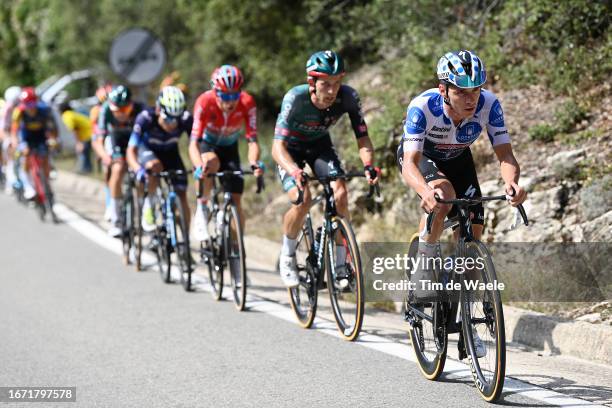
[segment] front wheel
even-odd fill
[[[226,211],[225,238],[225,247],[234,302],[236,307],[240,311],[244,311],[246,303],[247,283],[247,275],[242,227],[240,221],[240,217],[236,205],[230,205]]]
[[[292,309],[297,318],[300,325],[304,328],[310,328],[314,321],[316,315],[318,298],[317,283],[314,270],[316,255],[314,252],[312,243],[314,239],[311,221],[308,216],[297,239],[296,254],[296,262],[298,273],[299,282],[297,287],[288,289]]]
[[[179,272],[181,276],[181,283],[186,292],[191,290],[193,268],[189,236],[189,230],[187,226],[186,215],[185,210],[179,201],[178,205],[174,204],[173,206],[173,210],[178,206],[178,216],[175,220],[176,252],[179,263]]]
[[[500,294],[497,289],[490,289],[485,286],[483,290],[469,290],[463,284],[461,295],[461,310],[463,337],[474,382],[479,392],[484,399],[489,402],[496,401],[502,391],[505,377],[505,365],[506,353],[504,320],[502,303]],[[466,280],[479,281],[478,283],[493,284],[497,282],[497,278],[491,256],[484,244],[478,241],[466,243],[466,256],[478,260],[482,260],[483,268],[475,268],[471,276],[466,276]]]
[[[327,243],[325,260],[326,266],[328,287],[332,308],[339,331],[345,340],[354,341],[358,336],[363,322],[364,304],[364,290],[363,275],[359,250],[351,225],[347,220],[341,217],[335,217],[331,222],[331,233]]]

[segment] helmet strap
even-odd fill
[[[449,87],[448,83],[445,82],[444,84],[445,88],[445,95],[443,99],[444,103],[451,107],[452,109],[452,106],[450,102],[449,93],[448,94]]]

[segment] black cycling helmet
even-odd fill
[[[112,89],[108,96],[109,103],[113,106],[113,105],[120,108],[128,105],[132,102],[131,91],[126,86],[122,85],[118,85]]]

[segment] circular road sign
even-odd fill
[[[166,62],[166,52],[162,43],[154,34],[147,30],[140,28],[134,28],[122,32],[115,38],[111,46],[109,54],[109,64],[114,73],[123,78],[128,84],[139,86],[148,84],[154,80],[162,71]]]

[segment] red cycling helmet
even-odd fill
[[[241,72],[237,67],[230,65],[222,65],[214,70],[212,74],[210,83],[212,88],[217,91],[225,93],[234,93],[239,92],[244,81],[244,78]]]
[[[36,103],[38,99],[34,88],[32,87],[24,87],[20,95],[20,102],[25,105],[29,104]]]
[[[95,94],[100,104],[104,103],[112,89],[113,88],[111,84],[107,84],[103,86],[102,86],[97,89]]]

